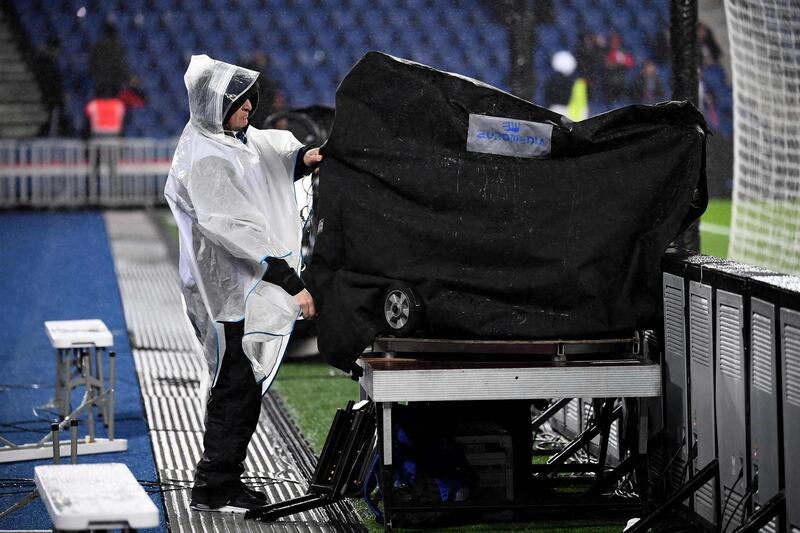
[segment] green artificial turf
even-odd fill
[[[319,454],[324,444],[327,433],[337,408],[344,408],[349,400],[358,400],[358,384],[342,372],[322,362],[309,360],[284,362],[280,369],[273,387],[283,400],[290,414],[301,430],[315,452]]]
[[[710,199],[707,210],[701,218],[700,231],[701,253],[705,255],[710,255],[722,258],[726,258],[728,253],[729,234],[731,219],[731,200],[727,199]]]
[[[358,385],[342,372],[316,360],[284,361],[272,389],[279,395],[293,418],[316,453],[320,453],[336,409],[345,407],[347,400],[358,400]],[[564,533],[568,532],[597,533],[621,532],[625,521],[596,521],[585,519],[566,519],[554,521],[540,521],[533,523],[514,523],[504,522],[442,528],[435,531],[460,532],[489,532],[498,531]],[[377,523],[362,500],[351,500],[370,533],[383,532],[383,526]],[[431,531],[431,529],[417,530],[403,528],[402,531]]]

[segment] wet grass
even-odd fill
[[[731,222],[731,201],[728,199],[710,199],[708,207],[701,219],[701,224],[700,228],[701,234],[701,253],[722,258],[726,258],[728,253],[730,222]]]

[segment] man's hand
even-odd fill
[[[294,295],[295,302],[300,306],[302,317],[307,320],[312,319],[316,317],[316,311],[313,299],[307,289],[303,289],[302,291]]]
[[[310,149],[304,154],[303,158],[303,162],[306,166],[306,167],[314,169],[314,173],[318,173],[318,169],[316,168],[323,159],[323,157],[320,153],[319,146],[314,148]]]

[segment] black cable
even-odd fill
[[[753,481],[747,489],[737,505],[732,512],[730,517],[725,525],[725,527],[722,531],[722,533],[726,531],[728,526],[735,515],[738,508],[744,501],[750,498],[757,487],[757,474]],[[739,527],[743,524],[745,515],[743,511],[742,518],[739,522]]]
[[[141,480],[137,480],[138,483],[144,487],[146,493],[151,494],[161,494],[168,492],[186,490],[191,490],[193,482],[188,480],[173,480],[161,481]],[[184,483],[188,483],[188,485],[184,485],[170,481],[178,481]]]
[[[28,419],[24,420],[4,422],[0,422],[0,427],[4,427],[12,429],[17,431],[30,432],[40,432],[43,426],[39,424],[41,420],[33,420]],[[47,425],[48,429],[53,420],[49,420]],[[30,425],[32,427],[26,427],[26,425]]]
[[[757,488],[757,483],[753,482],[746,492],[744,498],[743,496],[743,501],[747,500],[747,502],[751,500],[754,493]],[[746,508],[743,510],[742,517],[739,523],[739,528],[743,525],[749,515]]]
[[[168,479],[165,481],[138,480],[136,481],[143,485],[151,485],[163,487],[165,486],[170,487],[184,487],[187,485],[182,485],[181,483],[192,485],[194,481],[188,480],[178,480]]]
[[[146,487],[151,487],[145,489],[154,492],[161,492],[191,489],[195,480],[166,478],[162,481],[142,480],[137,480],[137,482]],[[287,478],[280,478],[268,476],[242,476],[241,480],[256,480],[261,482],[257,483],[250,482],[247,486],[256,487],[262,487],[287,482],[298,484],[302,484],[305,482]]]
[[[247,480],[256,480],[262,483],[248,483],[252,486],[267,486],[285,482],[288,482],[298,484],[302,484],[305,482],[286,477],[264,476],[244,476],[240,479]]]
[[[61,419],[60,415],[55,408],[48,408],[46,409],[38,407],[33,407],[32,410],[34,416],[37,420],[52,423],[54,419]],[[44,416],[40,415],[39,412],[40,410],[47,415]]]
[[[758,473],[756,472],[746,494],[747,495],[749,491],[749,495],[747,497],[749,503],[752,503],[752,497],[755,491],[758,487]],[[740,525],[750,516],[750,511],[749,507],[745,507]]]
[[[681,442],[678,447],[678,448],[654,482],[651,483],[650,486],[654,486],[660,484],[665,476],[669,470],[672,464],[678,457],[683,448],[683,447],[686,442],[686,435],[684,434]],[[688,465],[688,459],[686,463]]]
[[[721,510],[721,517],[725,518],[724,517],[725,511],[732,495],[733,495],[735,489],[743,477],[744,471],[743,465],[742,466],[736,480],[733,485],[729,491]],[[734,509],[724,527],[721,531],[725,533],[726,530],[736,512],[737,509],[744,499],[745,498],[741,498]]]
[[[697,456],[697,445],[696,441],[692,447],[691,446],[690,452],[690,456],[687,460],[685,464],[682,472],[680,481],[679,486],[682,487],[684,483],[686,475],[688,472],[688,468],[690,464]]]
[[[188,490],[192,490],[192,487],[174,487],[170,488],[157,488],[145,489],[146,494],[162,494],[168,492]]]
[[[587,424],[592,425],[596,424],[596,421],[594,419],[594,402],[589,404],[589,410],[586,417]],[[590,464],[592,455],[590,449],[591,439],[581,448],[586,454],[586,462]]]
[[[24,389],[26,390],[31,389],[35,390],[47,388],[54,388],[54,385],[43,384],[35,383],[29,384],[0,384],[0,392],[6,392],[12,389]]]

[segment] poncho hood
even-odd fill
[[[256,87],[258,72],[213,59],[206,55],[196,55],[191,58],[189,66],[184,76],[184,80],[188,94],[190,113],[190,123],[199,131],[207,135],[223,134],[223,119],[233,104],[241,97]],[[257,100],[252,103],[254,109],[257,104]]]

